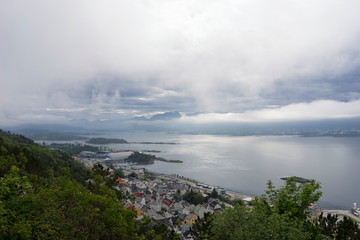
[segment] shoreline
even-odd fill
[[[162,177],[174,178],[176,179],[187,183],[194,187],[197,187],[196,184],[203,184],[214,188],[216,187],[193,179],[180,178],[178,175],[174,174],[167,174],[154,171],[151,171],[145,168],[145,171],[155,176]],[[235,199],[239,199],[246,202],[250,202],[252,200],[257,196],[250,194],[248,194],[241,192],[228,189],[219,186],[215,186],[224,189],[226,193],[226,195],[230,196],[230,199],[234,200]],[[322,212],[325,216],[328,214],[338,214],[339,217],[346,216],[356,221],[360,224],[360,217],[358,217],[351,213],[351,210],[331,209],[322,209],[320,206],[321,214]],[[205,190],[208,191],[210,190]]]
[[[145,168],[145,171],[155,176],[162,177],[160,176],[174,178],[181,181],[185,182],[196,188],[200,188],[195,184],[201,184],[209,186],[213,188],[220,188],[225,190],[226,194],[227,195],[231,197],[229,198],[233,200],[235,199],[239,199],[246,202],[250,202],[252,200],[257,196],[249,194],[248,194],[241,192],[228,189],[218,186],[213,186],[206,183],[201,182],[195,179],[183,178],[178,177],[178,175],[174,174],[167,174],[154,171],[151,171]],[[210,191],[210,189],[205,189],[201,188],[201,189],[206,191]]]

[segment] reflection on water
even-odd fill
[[[244,137],[232,136],[190,135],[142,132],[134,133],[113,133],[106,136],[123,138],[130,142],[150,141],[155,142],[175,142],[177,145],[153,144],[131,144],[127,146],[120,144],[108,145],[115,148],[129,148],[139,150],[157,150],[162,152],[153,154],[167,159],[182,160],[183,164],[157,162],[153,165],[145,166],[152,170],[167,173],[174,173],[216,185],[250,194],[259,195],[264,192],[267,180],[273,180],[276,185],[281,184],[280,176],[295,175],[318,180],[322,185],[323,196],[320,203],[323,208],[340,208],[349,209],[354,201],[360,203],[360,173],[360,138],[348,138],[320,137],[308,138],[292,136],[248,136]]]

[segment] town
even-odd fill
[[[117,178],[117,184],[116,188],[121,191],[129,197],[124,203],[126,208],[136,211],[137,218],[141,219],[145,216],[149,217],[152,221],[166,224],[169,229],[173,230],[185,239],[192,239],[190,232],[191,226],[199,219],[203,219],[206,213],[211,214],[221,214],[226,207],[231,207],[235,203],[249,203],[253,198],[249,196],[243,195],[241,200],[235,201],[233,197],[226,192],[223,188],[211,186],[205,184],[199,183],[192,179],[185,178],[177,175],[165,175],[160,173],[150,172],[143,168],[138,168],[129,166],[122,169],[125,178]],[[227,203],[223,201],[224,199],[228,199]],[[188,195],[189,198],[183,197]]]
[[[121,191],[126,197],[123,201],[125,208],[136,212],[136,218],[140,219],[147,217],[156,223],[162,223],[185,239],[192,239],[190,228],[198,219],[203,219],[206,214],[221,214],[226,207],[231,207],[235,204],[248,204],[253,200],[253,196],[243,194],[226,190],[220,187],[212,186],[184,177],[175,174],[171,175],[148,171],[146,168],[138,167],[125,160],[134,152],[117,150],[102,149],[98,152],[84,151],[80,152],[74,159],[81,162],[87,167],[91,169],[96,165],[101,165],[104,169],[108,168],[110,172],[121,171],[122,177],[118,177],[114,188]]]
[[[155,223],[161,223],[166,225],[168,229],[177,233],[184,239],[193,239],[191,232],[191,227],[199,220],[203,219],[206,214],[221,214],[228,207],[232,207],[236,204],[241,204],[251,208],[251,202],[255,196],[227,190],[221,187],[213,186],[191,179],[174,174],[170,175],[150,171],[145,168],[136,166],[139,162],[131,162],[129,157],[135,154],[141,154],[142,158],[148,156],[152,156],[145,151],[141,152],[119,149],[115,150],[104,147],[97,152],[83,151],[77,155],[72,157],[76,160],[82,162],[86,167],[91,169],[96,165],[101,165],[104,169],[108,168],[110,172],[121,171],[122,176],[117,178],[115,189],[119,190],[127,196],[123,201],[126,209],[135,211],[137,220],[147,217]],[[358,220],[356,204],[352,212],[339,210],[335,211],[323,210],[316,204],[312,204],[308,209],[312,217],[316,217],[322,214],[342,214],[352,218]]]

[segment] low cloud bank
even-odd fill
[[[184,117],[182,121],[197,123],[226,122],[267,122],[290,121],[318,120],[325,119],[332,119],[347,118],[360,117],[360,100],[357,100],[349,102],[342,102],[330,100],[320,100],[308,103],[298,103],[276,108],[272,108],[248,111],[243,113],[212,113],[200,114],[196,116]]]

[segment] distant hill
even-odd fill
[[[20,135],[11,134],[8,132],[4,132],[0,130],[0,157],[1,161],[0,168],[0,177],[9,172],[12,166],[16,166],[21,170],[29,174],[33,174],[44,177],[49,175],[50,171],[55,175],[60,175],[61,169],[65,167],[70,169],[70,175],[78,181],[84,183],[87,177],[87,172],[81,163],[74,161],[72,157],[63,151],[52,151],[45,147],[38,145],[32,140]]]
[[[51,132],[47,133],[45,133],[31,134],[26,136],[36,141],[62,141],[79,140],[84,140],[89,138],[85,137],[84,137],[66,133],[62,133]]]
[[[129,119],[127,120],[136,121],[150,121],[165,120],[169,120],[181,118],[182,115],[177,111],[173,111],[175,112],[165,112],[160,114],[156,114],[152,116],[149,118],[147,118],[143,116],[135,117]]]
[[[59,150],[51,150],[35,143],[31,140],[21,135],[15,135],[0,130],[0,239],[124,239],[135,240],[144,239],[148,236],[155,237],[153,239],[169,239],[152,230],[152,225],[148,224],[145,230],[139,226],[146,226],[140,221],[135,220],[135,211],[127,210],[119,199],[126,197],[123,193],[113,188],[116,183],[116,177],[101,165],[95,165],[91,171],[86,170],[83,164],[74,160],[69,154]],[[168,232],[165,227],[164,235]]]
[[[169,120],[181,118],[181,114],[177,111],[173,111],[175,112],[166,112],[162,114],[157,114],[152,116],[149,120],[153,121],[158,120]]]
[[[90,139],[86,141],[86,143],[95,144],[120,144],[127,143],[125,144],[129,143],[127,141],[123,139],[109,138],[90,138]]]
[[[150,119],[145,118],[147,117],[141,116],[139,117],[134,117],[129,120],[138,121],[146,121]]]
[[[41,133],[58,132],[64,133],[75,132],[83,132],[87,131],[83,128],[74,126],[58,124],[22,124],[24,125],[20,125],[6,128],[6,130],[10,130],[12,132],[19,134],[25,135]]]

